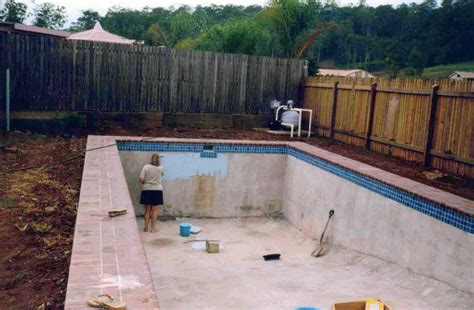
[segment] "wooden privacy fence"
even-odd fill
[[[419,163],[441,170],[474,178],[474,81],[432,81],[408,79],[403,80],[362,79],[327,77],[309,77],[305,82],[304,107],[314,109],[313,124],[320,135],[333,138],[346,143],[365,147],[372,150]]]
[[[73,41],[55,38],[0,32],[0,82],[4,85],[4,69],[10,68],[12,110],[85,111],[222,113],[251,114],[270,113],[269,102],[275,98],[281,100],[292,99],[298,102],[305,70],[305,60],[251,56],[210,52],[178,50],[160,47],[136,46],[86,41]],[[0,95],[0,100],[4,101],[4,91]]]

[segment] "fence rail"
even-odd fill
[[[270,113],[269,103],[274,97],[281,100],[292,99],[298,101],[300,97],[301,85],[305,72],[305,60],[253,56],[197,51],[191,51],[145,46],[135,46],[84,41],[72,41],[61,39],[0,32],[0,83],[4,84],[4,69],[11,68],[12,110],[83,111],[223,113],[252,114]],[[4,103],[4,91],[0,95],[0,101]]]
[[[305,80],[304,107],[314,109],[313,124],[320,135],[333,138],[346,143],[365,147],[372,150],[419,163],[456,174],[474,178],[474,81],[431,81],[410,79],[402,80],[362,79],[327,77],[310,77]]]

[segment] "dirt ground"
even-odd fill
[[[62,308],[67,284],[67,277],[83,164],[83,158],[79,157],[69,162],[51,167],[13,172],[1,175],[6,170],[44,163],[48,163],[70,157],[83,151],[86,144],[86,134],[76,137],[52,137],[16,132],[7,137],[0,137],[0,241],[2,250],[0,254],[0,309],[24,309],[32,308],[49,309]],[[428,180],[423,174],[426,169],[410,163],[379,154],[367,152],[363,149],[316,137],[304,141],[322,148],[354,159],[470,199],[474,199],[474,180],[449,176],[434,180]],[[171,129],[167,128],[154,128],[143,130],[132,130],[109,126],[105,126],[90,134],[134,135],[188,138],[252,139],[259,140],[285,140],[289,138],[251,131],[225,130],[200,130],[188,128]]]
[[[0,259],[0,309],[34,309],[42,307],[48,309],[62,308],[67,282],[67,277],[82,170],[82,157],[77,160],[50,168],[14,172],[0,178],[0,242],[1,246]],[[0,144],[0,173],[8,169],[57,160],[67,157],[72,153],[77,153],[85,148],[85,138],[68,139],[43,137],[34,135],[18,135],[9,143],[3,138]]]

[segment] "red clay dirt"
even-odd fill
[[[48,168],[12,172],[5,176],[0,176],[0,242],[2,250],[0,254],[0,309],[25,309],[39,307],[43,309],[55,309],[63,307],[67,282],[67,277],[83,164],[83,158],[78,158],[67,163]],[[29,134],[16,133],[11,135],[10,139],[0,138],[0,173],[8,169],[17,168],[43,163],[48,163],[70,157],[83,151],[86,144],[86,136],[67,138],[54,138]],[[315,137],[304,141],[322,148],[380,168],[385,170],[470,199],[474,199],[474,191],[473,180],[451,176],[429,181],[423,174],[426,169],[410,163],[380,154],[368,152],[360,148],[332,141],[324,138]],[[172,129],[168,128],[152,128],[144,130],[128,130],[119,127],[105,126],[90,134],[157,136],[165,137],[270,140],[285,140],[289,138],[259,132],[234,130],[202,130],[187,128]]]
[[[66,290],[68,269],[72,244],[78,197],[82,173],[83,158],[47,169],[38,169],[16,172],[0,177],[0,242],[2,251],[0,253],[0,309],[49,309],[62,308]],[[0,173],[8,169],[57,160],[82,151],[85,147],[85,138],[65,139],[55,139],[43,138],[31,140],[32,136],[20,135],[20,139],[25,141],[6,143],[5,139],[0,140]]]

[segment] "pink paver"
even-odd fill
[[[126,303],[129,309],[159,309],[158,301],[145,253],[140,237],[134,211],[117,148],[113,146],[90,151],[86,153],[70,268],[65,305],[66,309],[88,309],[86,301],[97,294],[108,293]],[[272,145],[286,145],[405,191],[465,214],[474,216],[474,206],[472,201],[434,188],[339,155],[335,154],[301,142],[256,141],[248,140],[175,139],[171,138],[97,136],[88,136],[87,149],[105,146],[121,141],[138,141],[142,140],[160,142],[193,143]],[[126,215],[110,218],[106,212],[112,208],[124,208],[129,211]]]
[[[78,209],[65,305],[65,309],[90,309],[85,302],[97,294],[108,293],[126,303],[129,309],[159,309],[158,301],[142,243],[140,238],[133,208],[121,164],[117,147],[109,147],[88,152],[86,154]],[[115,143],[115,138],[90,136],[86,145],[88,149]],[[110,218],[107,211],[112,208],[124,208],[129,211],[126,215]]]

